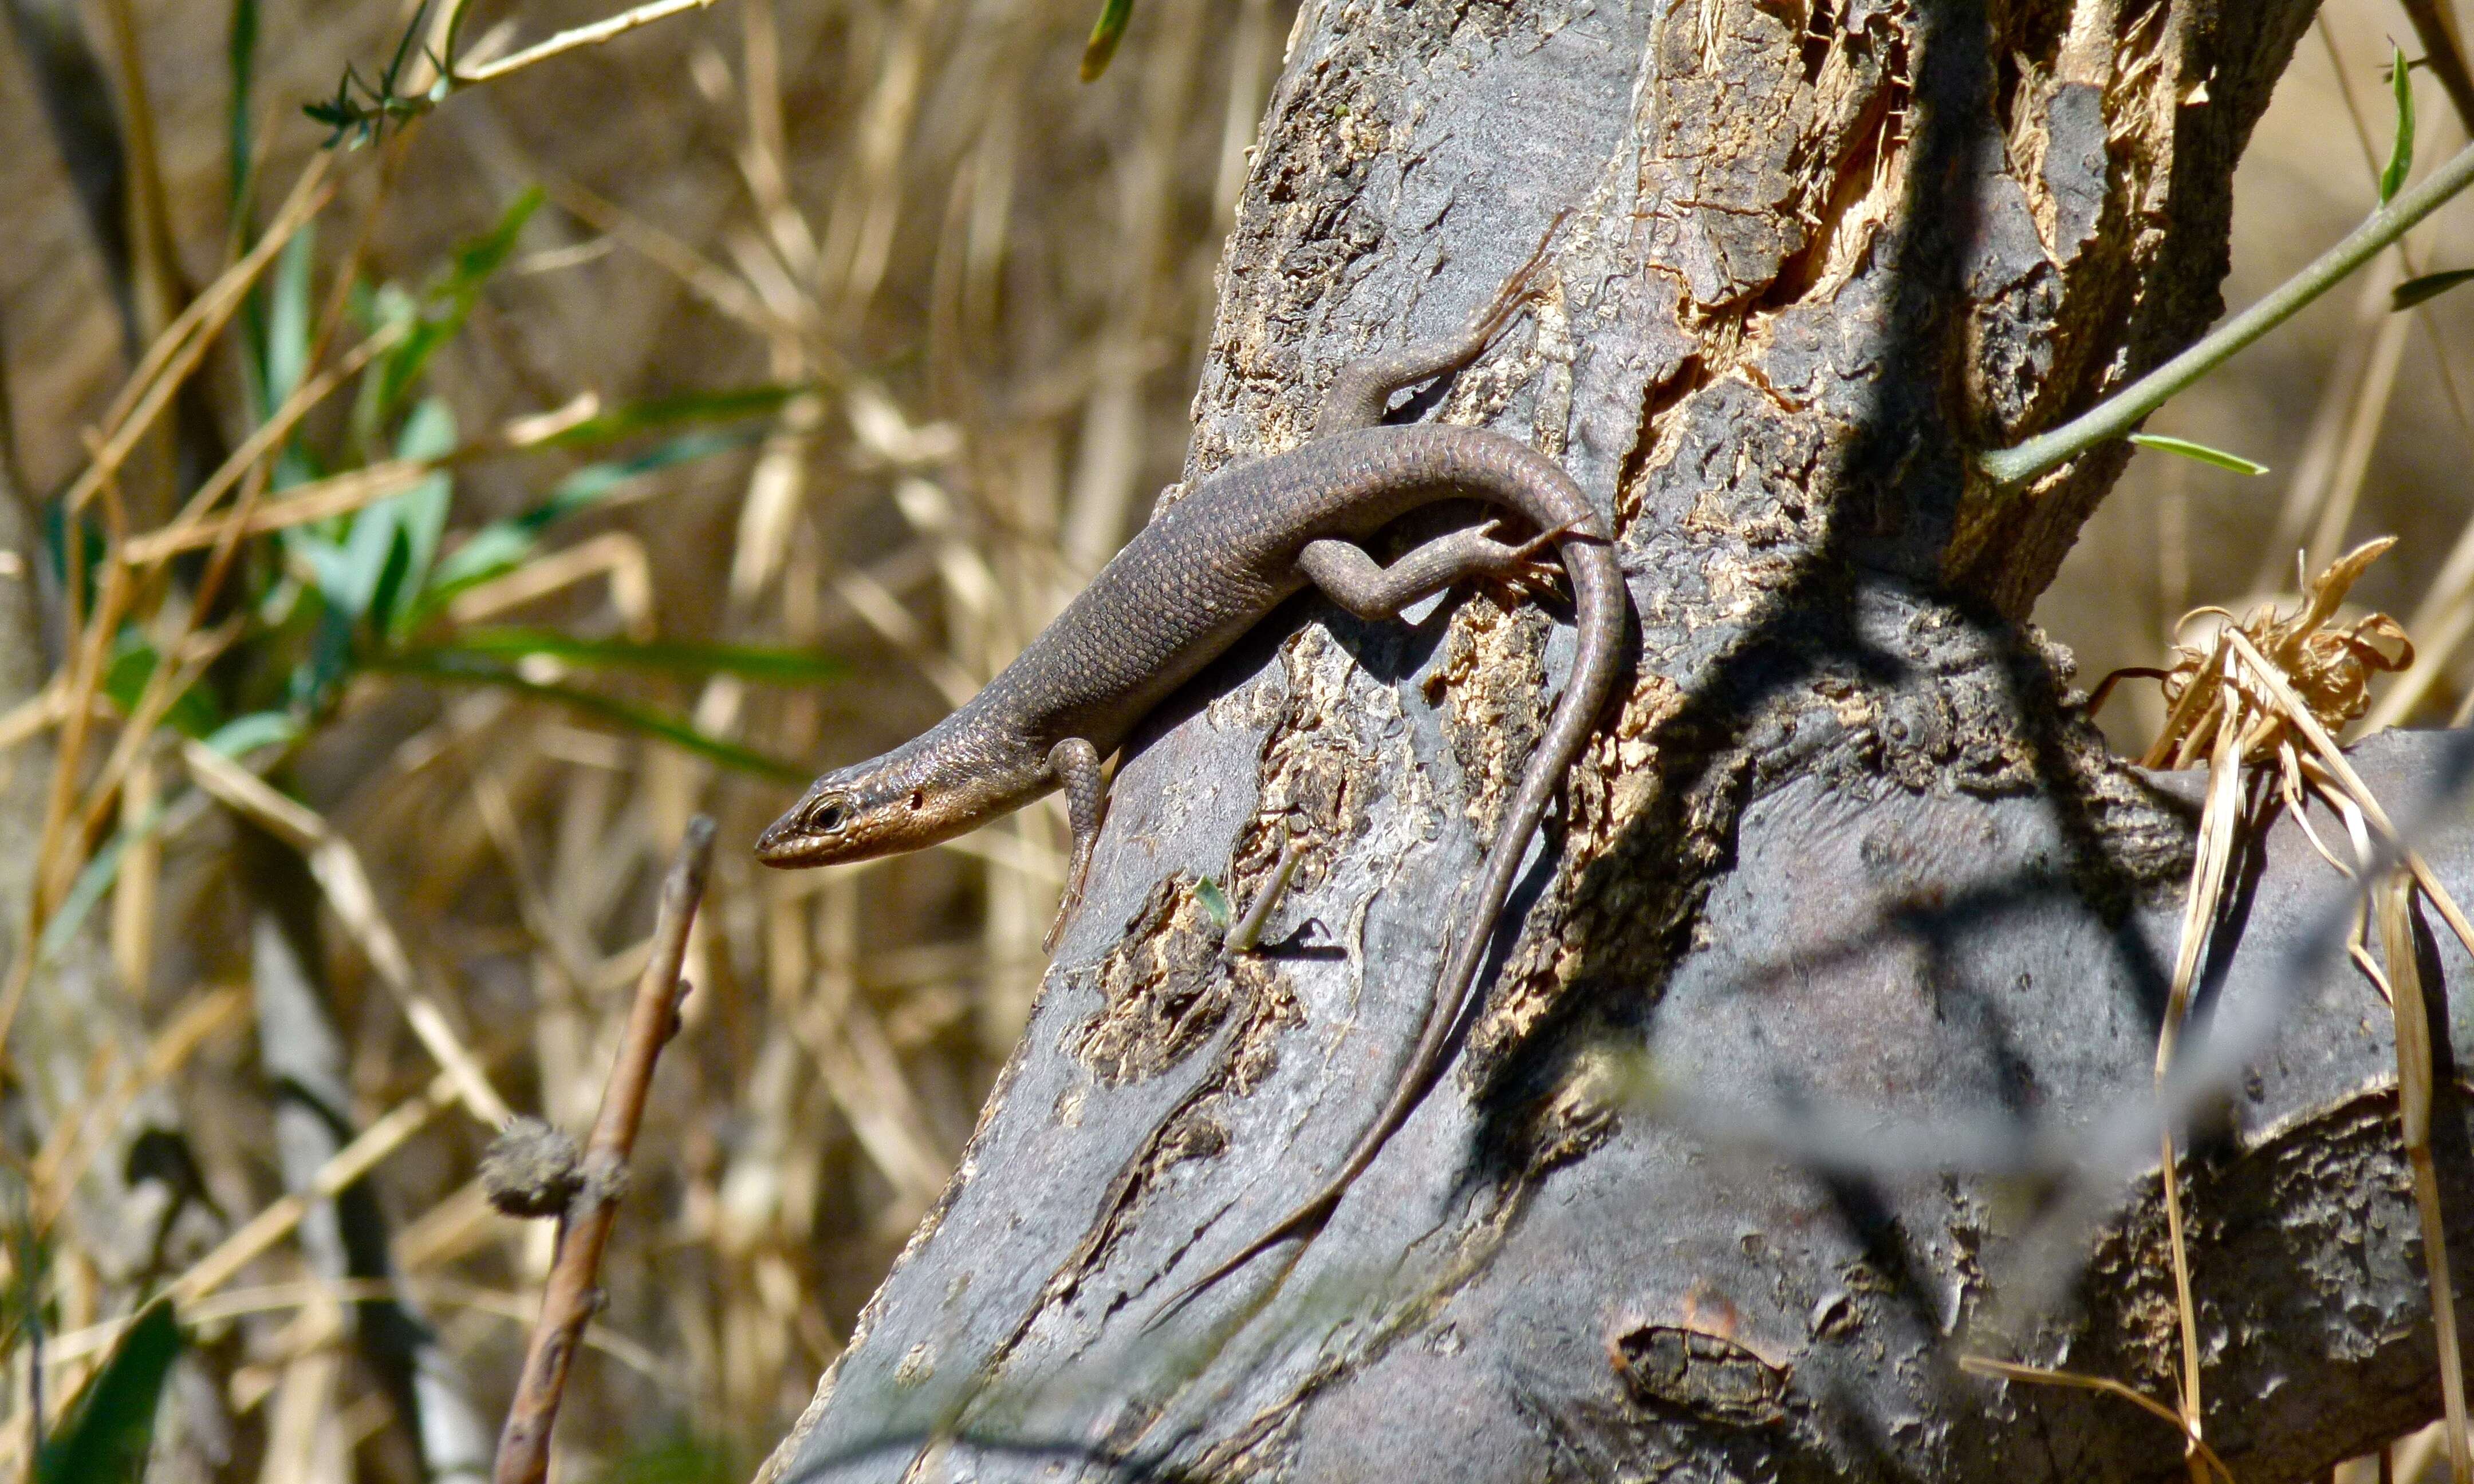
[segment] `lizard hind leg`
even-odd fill
[[[1055,915],[1042,941],[1042,953],[1053,953],[1066,927],[1080,907],[1105,806],[1105,784],[1097,749],[1086,739],[1072,736],[1055,744],[1048,756],[1049,768],[1065,795],[1073,841],[1066,884]]]

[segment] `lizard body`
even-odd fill
[[[1460,337],[1347,367],[1324,397],[1314,438],[1298,448],[1222,470],[1157,514],[1028,647],[971,701],[919,737],[878,757],[824,775],[757,842],[764,864],[795,867],[862,859],[934,845],[1062,787],[1076,838],[1060,928],[1078,902],[1100,827],[1104,793],[1101,765],[1151,710],[1289,597],[1312,585],[1362,617],[1385,617],[1467,577],[1532,577],[1531,547],[1551,540],[1570,584],[1579,640],[1570,678],[1492,843],[1418,1040],[1392,1096],[1329,1181],[1273,1227],[1174,1298],[1162,1315],[1283,1239],[1318,1230],[1348,1186],[1433,1086],[1456,1027],[1467,1017],[1497,917],[1551,798],[1592,730],[1618,672],[1627,602],[1600,515],[1567,473],[1537,449],[1492,430],[1442,424],[1378,425],[1393,392],[1474,361],[1509,315],[1529,275],[1525,268]],[[1382,568],[1357,542],[1411,511],[1446,498],[1473,498],[1512,512],[1542,534],[1528,546],[1494,540],[1492,522],[1435,538]]]

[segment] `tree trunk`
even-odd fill
[[[2196,811],[2187,785],[2113,760],[2067,697],[2068,664],[2021,623],[2126,453],[2092,454],[2024,491],[1986,489],[1965,455],[2051,424],[2186,343],[2218,312],[2234,162],[2312,8],[2305,0],[1719,0],[1635,7],[1328,2],[1302,15],[1227,256],[1215,350],[1198,401],[1194,472],[1297,443],[1339,366],[1459,325],[1554,227],[1541,295],[1487,360],[1396,416],[1494,424],[1556,455],[1613,513],[1637,616],[1630,691],[1579,768],[1499,934],[1485,1006],[1446,1076],[1315,1239],[1264,1257],[1151,1330],[1169,1294],[1255,1235],[1334,1166],[1373,1113],[1422,1019],[1461,892],[1567,660],[1570,632],[1544,610],[1474,595],[1407,624],[1362,624],[1315,600],[1284,610],[1160,714],[1122,761],[1093,888],[958,1171],[765,1478],[927,1477],[1915,1477],[2022,1481],[2163,1477],[2184,1467],[2175,1432],[2113,1397],[1968,1376],[1962,1354],[2068,1367],[2171,1399],[2179,1346],[2146,1099]],[[2245,1481],[2305,1478],[2436,1412],[2437,1376],[2413,1207],[2396,1135],[2389,1010],[2341,952],[2349,888],[2285,822],[2244,858],[2205,985],[2248,1069],[2185,1169],[2210,1441]],[[2428,819],[2467,761],[2446,739],[2392,737],[2361,763],[2402,819]],[[1287,830],[1303,861],[1258,953],[1223,965],[1198,879],[1251,900]],[[2474,1237],[2464,1110],[2451,1103],[2438,1151],[2456,1250]],[[2440,992],[2441,1049],[2474,1042],[2474,1011]],[[2426,847],[2444,879],[2474,883],[2474,841]],[[2452,945],[2430,952],[2453,991],[2468,967]]]

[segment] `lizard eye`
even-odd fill
[[[814,833],[831,833],[840,829],[846,821],[849,811],[841,800],[834,798],[819,799],[807,809],[802,823],[805,829]]]

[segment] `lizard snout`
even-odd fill
[[[857,813],[849,796],[837,790],[813,792],[773,823],[759,836],[754,852],[763,864],[788,868],[825,863],[836,838]]]

